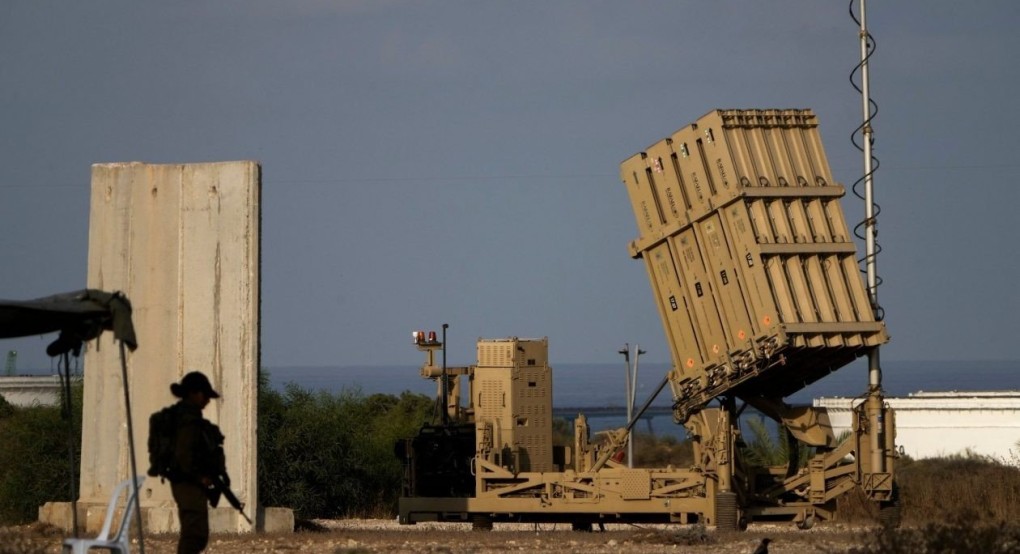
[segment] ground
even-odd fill
[[[400,526],[395,521],[350,519],[315,522],[320,530],[284,534],[214,535],[206,552],[212,554],[299,552],[338,554],[376,553],[419,553],[468,554],[524,552],[556,552],[562,554],[590,554],[623,552],[660,553],[751,554],[765,536],[773,540],[768,549],[771,554],[811,554],[844,553],[863,542],[867,530],[839,525],[819,525],[809,531],[799,531],[790,524],[778,525],[752,524],[747,531],[738,533],[717,533],[714,529],[695,526],[629,525],[607,525],[605,532],[572,532],[568,525],[496,524],[492,532],[472,531],[469,524],[445,524],[423,523],[411,526]],[[60,553],[61,532],[36,525],[0,530],[3,534],[16,533],[21,539],[12,541],[9,534],[0,544],[0,554]],[[176,536],[148,536],[144,550],[148,554],[174,554]],[[131,552],[139,552],[134,544]]]

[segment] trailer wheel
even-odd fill
[[[493,528],[493,520],[488,514],[471,514],[472,530],[479,531],[491,531]]]
[[[882,527],[894,529],[899,527],[902,517],[901,507],[898,503],[886,502],[879,506],[879,521]]]
[[[593,526],[590,521],[584,522],[580,522],[576,521],[572,523],[572,531],[579,532],[585,532],[589,533],[593,532]]]
[[[801,530],[808,530],[812,528],[815,524],[816,518],[814,514],[808,514],[803,520],[796,522],[797,528]]]
[[[731,492],[721,492],[716,494],[715,498],[716,502],[715,510],[716,514],[716,526],[719,531],[735,531],[739,530],[739,521],[737,505],[737,497],[735,493]]]
[[[902,509],[899,494],[899,486],[894,482],[891,495],[891,499],[880,503],[879,508],[879,522],[883,528],[899,528],[902,517]]]

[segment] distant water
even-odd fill
[[[1020,361],[883,361],[883,388],[888,396],[901,396],[920,391],[938,392],[951,391],[1020,391]],[[270,387],[282,391],[289,382],[307,390],[334,392],[345,390],[359,390],[364,393],[398,394],[406,390],[432,396],[436,391],[434,382],[420,377],[417,366],[388,366],[286,367],[268,368]],[[553,364],[553,402],[555,407],[623,406],[625,402],[624,364]],[[867,361],[862,358],[787,398],[787,402],[795,404],[809,404],[815,397],[856,396],[867,390]],[[655,389],[670,368],[668,364],[641,362],[639,370],[636,404],[641,405]],[[653,405],[667,405],[671,402],[668,386],[655,401]],[[50,375],[56,371],[37,370],[18,373],[20,375]]]
[[[883,387],[888,396],[902,396],[919,391],[939,392],[950,391],[1020,391],[1020,361],[971,361],[957,362],[935,361],[883,361]],[[365,394],[379,393],[396,395],[406,391],[432,396],[436,394],[435,382],[420,377],[418,366],[390,366],[291,367],[268,368],[270,387],[282,391],[290,383],[306,390],[336,393],[345,390],[357,390]],[[553,364],[553,405],[557,408],[619,407],[625,405],[624,363],[614,364]],[[858,396],[867,390],[867,361],[860,359],[785,399],[790,404],[810,404],[813,398],[840,396]],[[668,364],[641,362],[639,370],[636,406],[642,405],[655,389],[669,370]],[[683,427],[673,424],[670,416],[653,417],[653,432],[682,436]],[[624,418],[601,417],[590,419],[593,431],[621,427],[627,423]],[[652,404],[656,406],[670,406],[671,400],[668,385]],[[50,374],[54,372],[37,371],[26,374]]]
[[[1020,390],[1020,361],[919,362],[883,361],[883,387],[888,396],[902,396],[919,391]],[[433,396],[436,392],[435,382],[420,377],[416,366],[347,366],[343,367],[291,367],[269,368],[269,383],[275,390],[282,390],[290,382],[304,389],[337,392],[344,390],[359,390],[364,393],[398,394],[407,391]],[[553,405],[558,408],[608,406],[625,406],[624,364],[553,364]],[[858,396],[867,390],[867,362],[862,358],[785,399],[790,404],[810,404],[813,398],[839,396]],[[655,389],[669,370],[669,365],[660,363],[641,363],[639,370],[636,405],[641,406]],[[638,431],[672,435],[683,439],[684,428],[673,423],[671,417],[663,416],[639,424]],[[593,431],[623,427],[626,423],[625,418],[591,418],[589,422]],[[668,385],[652,404],[656,406],[668,406],[671,402]]]
[[[888,396],[902,396],[919,391],[1020,390],[1020,361],[978,361],[954,362],[882,361],[883,387]],[[269,368],[270,386],[281,391],[289,382],[305,389],[334,392],[357,389],[366,394],[378,393],[397,394],[405,390],[428,395],[435,394],[435,382],[419,377],[417,366],[345,366],[341,367],[289,367]],[[620,406],[625,404],[624,364],[553,364],[553,404],[558,407]],[[791,403],[810,403],[813,398],[837,396],[857,396],[867,389],[867,363],[861,359],[820,380],[786,399]],[[668,364],[642,363],[639,369],[637,399],[638,406],[651,394],[669,369]],[[662,405],[670,403],[668,386],[653,404]]]

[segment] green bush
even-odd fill
[[[270,390],[264,378],[259,389],[258,438],[258,473],[260,502],[266,506],[289,506],[302,518],[353,516],[389,516],[395,513],[403,469],[392,448],[398,439],[413,436],[430,415],[434,404],[427,396],[405,393],[399,396],[376,394],[366,396],[354,389],[334,395],[323,392],[313,393],[292,385],[282,392]],[[68,459],[68,424],[58,407],[17,408],[0,399],[0,499],[0,525],[22,524],[36,520],[39,506],[49,501],[71,500],[71,465]],[[81,442],[81,383],[73,389],[73,443],[77,452]],[[144,442],[140,454],[144,459]]]
[[[34,407],[22,408],[4,409],[0,421],[0,479],[0,524],[20,524],[36,520],[39,506],[48,501],[71,501],[72,466],[68,458],[68,422],[61,417],[60,407]],[[81,428],[80,417],[75,417],[73,423],[73,442],[76,451],[80,444]],[[77,458],[72,468],[77,478]]]
[[[634,467],[665,467],[669,465],[676,467],[685,467],[693,464],[693,446],[690,440],[682,440],[670,435],[657,436],[643,433],[636,433],[634,439]]]
[[[791,448],[796,449],[792,452],[796,457],[798,467],[805,467],[813,451],[801,442],[793,440],[783,431],[777,439],[772,435],[763,417],[750,416],[744,420],[749,428],[750,433],[745,439],[745,444],[740,448],[745,462],[750,465],[759,467],[782,466],[789,464]]]
[[[399,396],[375,394],[366,397],[358,390],[346,390],[336,395],[323,392],[314,393],[291,384],[281,393],[262,386],[259,395],[258,471],[260,500],[263,505],[291,507],[299,518],[328,518],[346,516],[390,516],[396,512],[396,502],[401,490],[402,465],[394,454],[394,445],[398,439],[413,436],[430,415],[433,403],[427,396],[405,392]]]
[[[1,420],[14,414],[15,407],[6,400],[2,394],[0,394],[0,420]]]

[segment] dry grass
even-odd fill
[[[986,457],[968,454],[943,458],[914,461],[907,459],[897,468],[896,477],[900,492],[904,525],[921,526],[954,522],[964,515],[973,525],[994,526],[1004,522],[1020,521],[1020,468]],[[857,490],[839,500],[838,514],[841,520],[854,523],[872,523],[877,521],[877,507]]]
[[[214,535],[207,551],[211,554],[237,554],[283,552],[302,552],[347,554],[382,553],[505,554],[509,552],[554,552],[558,554],[614,554],[620,552],[639,552],[643,554],[748,554],[766,535],[773,540],[772,552],[782,554],[803,554],[824,552],[847,552],[857,544],[855,535],[847,530],[817,529],[808,532],[796,531],[791,526],[756,525],[744,533],[719,533],[701,526],[652,526],[606,525],[606,532],[572,532],[569,525],[496,524],[493,532],[473,532],[466,524],[421,524],[414,526],[399,526],[391,520],[338,520],[330,522],[330,530],[323,532],[301,532],[285,534]],[[59,551],[60,537],[40,537],[25,529],[25,538],[40,549],[20,551],[0,550],[16,554]],[[172,554],[176,551],[175,536],[146,536],[146,554]]]
[[[43,524],[37,524],[9,527],[0,527],[0,554],[44,554],[52,551],[54,545],[59,545],[63,537],[63,531],[57,528]]]
[[[329,526],[320,524],[304,526],[307,531],[288,534],[215,536],[208,552],[235,554],[246,552],[335,552],[339,553],[414,552],[478,553],[517,550],[591,554],[605,552],[674,552],[747,554],[766,535],[774,540],[769,550],[780,553],[852,553],[856,554],[950,552],[1020,552],[1020,468],[979,456],[970,455],[931,460],[905,461],[897,469],[903,512],[903,528],[876,530],[877,513],[874,504],[858,493],[848,495],[839,501],[839,522],[818,526],[810,532],[796,531],[792,525],[754,525],[745,533],[720,533],[702,526],[610,526],[607,533],[571,533],[562,526],[545,525],[527,530],[496,527],[495,533],[473,533],[465,529],[470,526],[432,527],[425,525],[398,527],[392,520],[378,521],[376,529],[345,522]],[[58,552],[63,533],[54,528],[36,524],[0,529],[0,554],[37,554]],[[169,554],[175,551],[175,536],[155,536],[146,538],[147,554]]]

